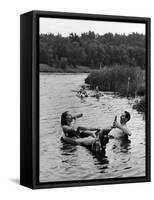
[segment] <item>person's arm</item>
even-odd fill
[[[121,129],[123,132],[125,134],[129,136],[133,135],[132,134],[129,129],[125,126],[123,126],[117,122],[114,122],[114,126],[117,128]]]
[[[72,119],[76,120],[78,118],[84,117],[83,116],[82,112],[81,114],[79,114],[72,116]]]
[[[80,126],[78,128],[79,130],[88,131],[97,131],[99,129],[97,128],[91,128]]]

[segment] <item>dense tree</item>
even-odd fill
[[[40,64],[47,64],[52,67],[53,66],[64,68],[68,65],[75,67],[78,65],[83,65],[89,67],[95,68],[107,66],[120,65],[125,65],[133,67],[138,66],[143,69],[145,66],[145,35],[136,33],[128,34],[130,35],[121,34],[117,34],[107,33],[103,35],[96,34],[90,31],[89,32],[83,33],[79,36],[75,33],[70,33],[69,37],[64,37],[60,34],[56,35],[51,34],[40,34]]]

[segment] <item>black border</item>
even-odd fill
[[[150,93],[151,89],[150,64],[150,60],[151,46],[150,47],[151,39],[151,27],[150,29],[151,22],[151,18],[120,16],[91,14],[75,13],[58,12],[42,11],[32,11],[32,18],[33,22],[32,33],[32,76],[32,184],[31,188],[54,188],[61,187],[84,186],[97,185],[127,183],[147,182],[151,181],[151,136],[150,132],[151,128],[151,115],[150,111],[151,107],[151,97]],[[50,182],[39,182],[39,159],[40,161],[39,154],[40,151],[39,146],[39,121],[40,123],[39,114],[39,18],[42,17],[48,18],[71,19],[87,20],[100,21],[104,21],[136,23],[144,23],[146,26],[146,99],[147,103],[146,116],[146,176],[142,177],[115,178],[106,179],[90,180],[72,181]]]

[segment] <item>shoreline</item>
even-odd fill
[[[49,72],[45,71],[39,71],[39,74],[48,74],[61,75],[78,75],[87,74],[87,76],[91,73],[89,72],[51,72],[47,71]]]
[[[42,73],[60,73],[58,74],[63,73],[70,73],[74,74],[83,73],[90,73],[95,71],[99,71],[100,70],[96,68],[92,68],[84,66],[76,66],[76,68],[70,67],[68,65],[68,67],[64,69],[60,68],[52,67],[46,64],[39,64],[39,72]]]

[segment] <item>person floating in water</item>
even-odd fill
[[[108,137],[117,138],[123,138],[128,139],[128,137],[132,135],[131,131],[129,130],[127,126],[127,122],[129,121],[131,117],[129,112],[127,111],[125,111],[121,114],[120,119],[120,123],[117,122],[117,119],[115,119],[114,123],[113,121],[113,126],[111,130],[108,135],[110,136]]]
[[[96,86],[96,92],[99,92],[99,88],[100,87]]]
[[[90,97],[96,97],[96,99],[98,99],[102,96],[104,96],[104,94],[103,93],[99,91],[99,87],[97,85],[94,92],[94,94]]]
[[[85,86],[83,85],[80,90],[79,90],[77,94],[82,98],[87,97],[88,97],[88,95],[85,89]]]
[[[72,116],[70,112],[68,111],[67,111],[63,113],[61,117],[61,125],[65,136],[73,138],[74,136],[74,138],[85,137],[86,137],[90,136],[94,138],[97,136],[91,131],[96,131],[99,129],[93,128],[89,128],[81,126],[78,126],[76,129],[73,125],[73,121],[83,116],[83,114],[75,115],[77,116]]]
[[[101,95],[100,90],[99,92],[99,88],[100,87],[96,86],[95,93],[96,98],[99,99]]]
[[[73,121],[78,118],[84,116],[81,114],[74,116],[72,116],[70,112],[66,111],[61,116],[61,125],[64,135],[62,138],[63,140],[69,142],[67,143],[79,144],[88,147],[90,147],[91,150],[96,151],[100,151],[105,148],[106,143],[107,145],[108,139],[108,138],[103,135],[101,130],[101,134],[99,134],[100,130],[101,129],[95,128],[89,128],[81,126],[79,126],[75,128],[73,125]]]

